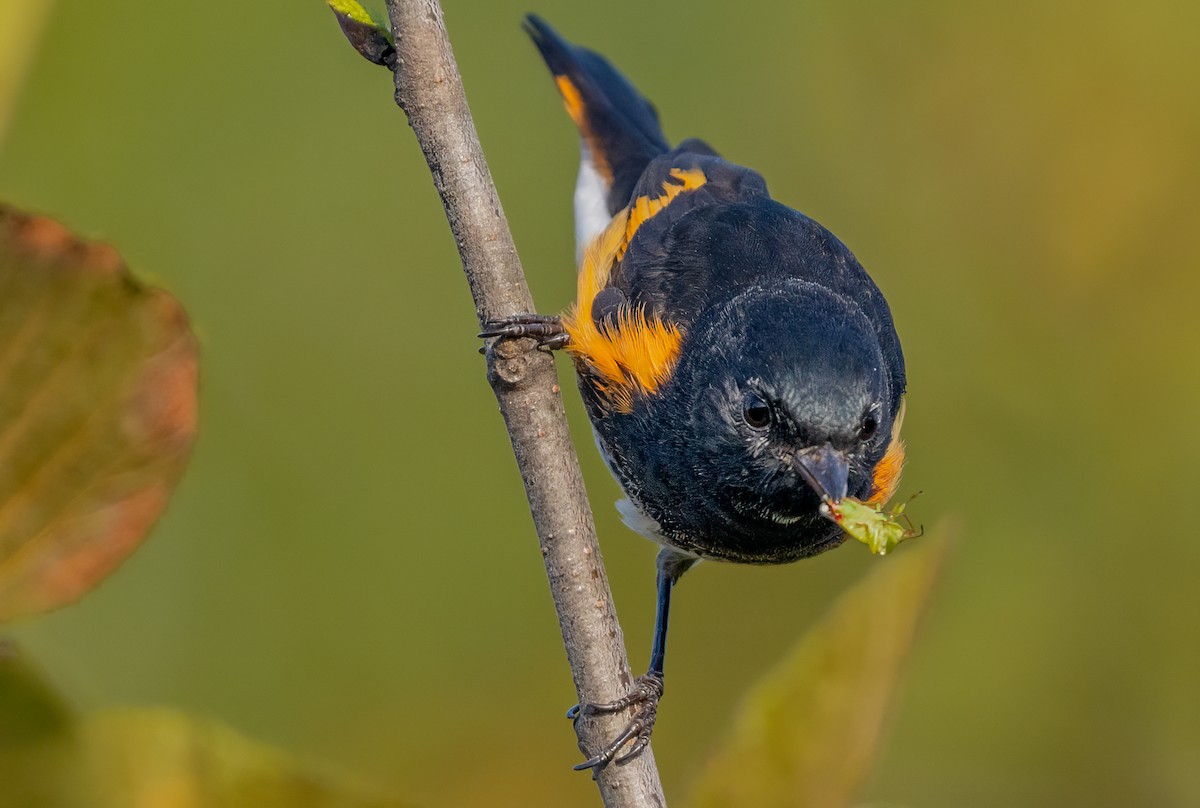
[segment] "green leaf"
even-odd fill
[[[183,308],[169,295],[134,280],[113,248],[82,241],[54,221],[0,206],[0,621],[64,606],[91,589],[137,548],[163,509],[187,462],[196,426],[197,350]]]
[[[402,808],[398,801],[364,793],[291,761],[284,754],[243,737],[225,727],[167,710],[120,710],[103,712],[80,720],[10,645],[0,645],[0,808],[125,808],[129,806],[166,806],[192,808]]]
[[[61,736],[66,733],[74,719],[70,710],[55,690],[46,683],[40,673],[23,658],[14,644],[0,637],[0,757],[4,751]],[[6,781],[0,775],[0,782]]]
[[[386,65],[394,54],[394,42],[386,24],[374,20],[366,9],[356,0],[327,0],[328,5],[334,13],[345,36],[352,46],[367,60],[380,65]]]
[[[751,690],[724,744],[708,762],[692,792],[691,808],[716,808],[720,806],[754,806],[758,808],[839,808],[852,805],[871,767],[915,631],[951,539],[944,529],[907,551],[880,563],[865,579],[843,594],[779,667]]]
[[[840,526],[847,534],[866,545],[874,555],[886,555],[903,541],[921,536],[921,531],[915,528],[908,516],[904,514],[905,503],[898,504],[887,511],[851,497],[847,497],[835,504],[823,503],[820,510]]]
[[[0,808],[56,808],[84,804],[77,784],[65,782],[57,774],[72,764],[76,743],[76,716],[53,687],[47,683],[41,673],[21,655],[14,644],[0,639],[0,785]]]

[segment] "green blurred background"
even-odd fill
[[[984,4],[856,2],[607,2],[444,0],[448,23],[484,145],[540,308],[564,308],[573,292],[571,203],[577,140],[535,52],[517,26],[524,11],[539,11],[570,37],[608,53],[658,105],[671,139],[702,135],[730,158],[762,170],[776,197],[813,215],[850,244],[889,296],[910,364],[906,493],[924,491],[911,510],[927,526],[952,513],[967,526],[917,646],[867,801],[910,806],[1200,805],[1200,533],[1196,521],[1200,333],[1193,303],[1200,291],[1200,49],[1200,5],[1180,0]],[[202,430],[192,468],[148,545],[80,605],[20,625],[12,632],[81,706],[170,705],[215,718],[295,754],[429,806],[595,804],[563,712],[574,696],[520,482],[484,375],[466,283],[425,166],[391,94],[390,76],[353,54],[323,3],[274,0],[189,4],[58,0],[0,159],[0,196],[116,244],[136,269],[167,285],[185,302],[203,339]],[[681,587],[672,632],[670,693],[654,741],[669,796],[681,794],[734,712],[741,693],[789,649],[834,595],[878,562],[856,545],[786,568],[701,567]],[[619,495],[596,456],[576,396],[567,397],[634,666],[644,665],[652,622],[653,546],[625,530],[610,503]]]

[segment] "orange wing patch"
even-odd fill
[[[670,171],[671,177],[679,182],[663,182],[663,195],[652,198],[648,196],[640,196],[630,205],[624,243],[619,247],[615,259],[619,261],[639,228],[646,221],[652,218],[674,200],[682,192],[698,189],[708,181],[706,175],[699,168],[687,170],[675,168]]]
[[[899,485],[901,474],[906,457],[904,442],[899,436],[905,412],[906,402],[902,400],[900,410],[894,422],[891,436],[887,451],[874,470],[872,481],[872,490],[867,500],[868,504],[877,507],[884,505],[893,497]]]
[[[567,75],[558,75],[553,78],[563,100],[567,112],[577,127],[589,150],[594,167],[606,182],[611,183],[613,177],[611,168],[601,148],[599,142],[586,119],[586,108],[579,90]]]
[[[562,321],[571,338],[566,349],[596,377],[599,390],[614,410],[629,413],[635,393],[654,393],[670,376],[678,357],[683,334],[674,324],[664,322],[639,308],[619,312],[614,326],[600,329],[593,318],[592,303],[597,294],[608,286],[613,271],[640,226],[662,210],[682,192],[700,187],[707,181],[702,171],[673,169],[670,176],[679,182],[664,181],[662,195],[654,198],[642,196],[616,215],[605,230],[587,247],[578,277],[577,302]]]

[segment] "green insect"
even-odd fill
[[[849,535],[868,546],[873,554],[885,555],[901,542],[922,535],[923,529],[914,528],[912,521],[904,512],[907,503],[900,503],[885,511],[848,496],[835,504],[821,504],[821,513],[836,523]]]

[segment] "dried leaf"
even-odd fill
[[[841,597],[780,666],[751,690],[724,744],[709,761],[693,791],[691,807],[750,806],[757,808],[839,808],[852,805],[872,765],[905,658],[949,542],[945,531],[881,565]]]
[[[183,309],[169,294],[136,282],[112,247],[80,241],[58,223],[0,206],[0,621],[64,606],[89,591],[137,547],[163,510],[188,458],[196,426],[197,348]]]

